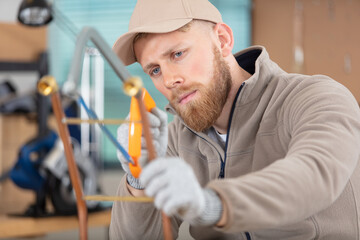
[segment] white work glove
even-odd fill
[[[212,189],[203,189],[200,185],[190,165],[180,158],[176,157],[169,157],[167,158],[158,158],[147,165],[142,171],[140,175],[140,180],[145,186],[145,192],[147,196],[154,197],[154,201],[155,207],[162,210],[166,215],[171,216],[178,215],[184,220],[194,225],[213,225],[219,221],[222,213],[222,204],[218,195]]]
[[[163,111],[156,107],[152,109],[151,113],[147,113],[148,118],[154,147],[157,154],[157,156],[165,156],[167,148],[168,135],[167,120],[167,114]],[[128,161],[124,157],[118,149],[117,156],[124,170],[127,174],[127,182],[133,187],[139,189],[144,189],[139,180],[131,175],[129,168]],[[121,124],[117,131],[117,139],[124,149],[128,151],[129,128],[129,124]],[[147,162],[147,158],[148,154],[146,147],[145,137],[143,135],[141,138],[141,156],[138,163],[142,166]],[[127,118],[129,120],[129,114]]]

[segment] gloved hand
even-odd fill
[[[150,127],[150,131],[152,136],[153,143],[156,153],[156,157],[161,157],[165,156],[167,150],[168,138],[168,131],[167,114],[163,111],[156,107],[152,109],[151,113],[148,113],[148,118]],[[147,159],[148,152],[146,148],[146,141],[144,135],[142,135],[141,142],[142,148],[141,152],[142,156],[147,157],[144,159]]]
[[[150,197],[154,197],[154,203],[156,208],[163,210],[166,215],[171,216],[178,215],[184,220],[194,225],[212,225],[216,223],[220,220],[222,212],[222,204],[218,195],[212,189],[203,189],[200,185],[190,165],[180,158],[176,157],[170,157],[166,158],[158,158],[147,165],[142,171],[140,178],[141,182],[146,186],[145,193]]]
[[[156,107],[152,109],[151,113],[147,113],[148,118],[154,146],[157,156],[165,156],[167,148],[168,133],[167,124],[167,114],[163,111]],[[117,156],[124,170],[127,174],[127,180],[130,185],[135,188],[140,189],[144,188],[140,183],[139,179],[133,177],[129,169],[128,161],[124,157],[118,149]],[[117,131],[117,139],[122,146],[128,151],[129,135],[129,124],[121,124]],[[147,152],[145,139],[142,135],[141,142],[142,142],[141,147],[141,156],[138,161],[142,167],[147,160],[148,153]],[[129,114],[126,118],[129,119]]]

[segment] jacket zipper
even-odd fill
[[[230,130],[232,119],[236,103],[239,95],[242,89],[245,84],[245,82],[243,82],[239,89],[233,102],[230,114],[229,122],[229,126],[227,130],[227,136],[225,146],[225,152],[224,159],[221,163],[221,168],[219,176],[219,178],[225,178],[225,166],[227,157],[227,153],[228,141]],[[247,240],[251,240],[251,236],[250,236],[249,232],[245,232],[245,235]]]
[[[221,163],[221,167],[220,171],[219,178],[225,178],[225,167],[227,155],[228,140],[229,136],[232,119],[235,107],[237,100],[238,97],[242,89],[245,84],[245,82],[243,82],[239,89],[233,102],[230,114],[229,122],[229,126],[227,130],[227,133],[225,147],[225,152],[224,159]]]
[[[227,152],[228,140],[230,130],[231,122],[237,99],[242,89],[245,84],[245,82],[243,82],[239,89],[233,102],[230,114],[229,122],[229,126],[227,132],[227,137],[225,147],[224,160],[221,159],[221,154],[218,152],[220,156],[221,162],[221,167],[220,171],[219,178],[224,178],[225,176],[225,167],[227,154],[225,153]],[[212,144],[192,130],[193,129],[187,128],[191,131],[196,135],[198,136],[212,145]],[[245,232],[246,240],[251,240],[251,236],[250,236],[249,232]]]

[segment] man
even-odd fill
[[[169,101],[168,111],[175,115],[174,120],[166,128],[166,114],[157,108],[149,116],[158,158],[144,167],[139,179],[133,178],[123,157],[119,156],[127,175],[121,180],[118,195],[149,196],[154,198],[154,204],[142,203],[114,203],[110,231],[110,239],[162,239],[161,215],[156,209],[164,211],[171,219],[173,235],[177,237],[179,227],[184,220],[190,224],[190,233],[196,239],[291,239],[295,240],[314,239],[359,239],[360,181],[360,112],[357,102],[347,89],[328,77],[322,75],[310,76],[286,73],[270,60],[265,48],[259,46],[251,47],[232,56],[233,38],[231,29],[223,22],[217,9],[206,0],[138,0],[129,25],[129,32],[121,36],[116,42],[113,49],[127,66],[137,61],[151,78],[155,86]],[[119,141],[127,146],[128,125],[121,125],[118,130]],[[146,156],[146,147],[142,150]]]

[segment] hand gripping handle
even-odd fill
[[[141,167],[138,161],[141,155],[141,141],[142,129],[141,118],[138,99],[136,97],[132,97],[130,107],[130,122],[129,131],[129,154],[133,160],[135,164],[129,163],[129,167],[132,175],[136,178],[138,178],[141,172]],[[155,102],[146,90],[143,87],[141,99],[144,103],[146,109],[149,113],[156,105]]]

